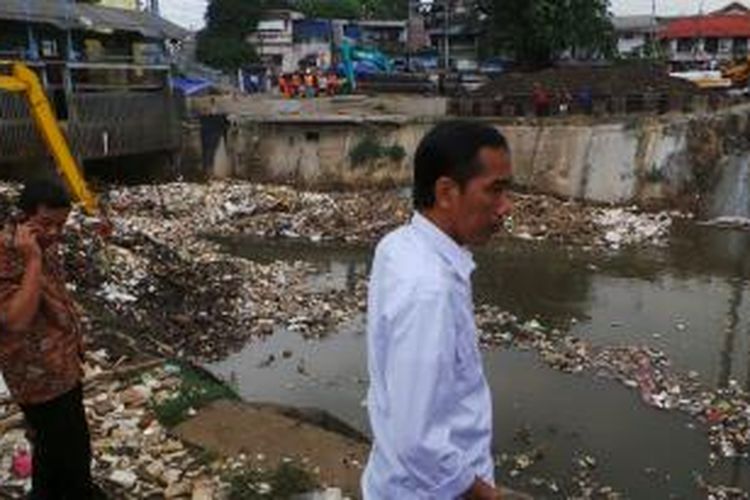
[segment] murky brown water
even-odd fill
[[[633,250],[602,256],[548,244],[508,243],[478,252],[475,279],[477,302],[492,302],[524,318],[535,318],[569,328],[573,334],[599,345],[649,345],[665,351],[679,372],[696,371],[708,386],[726,386],[731,378],[750,389],[750,234],[685,225],[676,228],[670,245],[663,249]],[[502,481],[544,497],[560,496],[532,487],[533,477],[555,478],[563,485],[573,469],[572,460],[584,453],[596,457],[599,478],[630,498],[700,498],[693,476],[701,474],[712,482],[750,488],[750,465],[747,460],[725,461],[712,469],[708,464],[709,447],[705,433],[696,422],[680,414],[663,412],[644,406],[637,393],[616,382],[597,379],[590,375],[565,375],[540,364],[532,353],[500,350],[484,353],[485,366],[495,399],[495,446],[498,453],[510,453],[530,448],[516,440],[520,428],[529,429],[533,443],[543,448],[545,458],[518,477],[510,478],[506,469],[497,471]],[[294,333],[281,331],[267,340],[250,343],[243,351],[209,367],[217,374],[236,381],[244,398],[320,408],[367,432],[366,410],[362,404],[367,389],[363,318],[358,318],[336,334],[317,342],[307,342]],[[238,239],[227,241],[228,250],[252,259],[306,259],[320,264],[321,272],[312,286],[350,287],[357,273],[366,273],[370,255],[369,248],[325,247],[293,242],[272,243]],[[272,353],[278,360],[264,369],[257,366]],[[294,355],[284,360],[278,354],[287,349]]]

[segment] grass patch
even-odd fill
[[[217,381],[206,374],[186,364],[179,364],[180,370],[178,376],[182,379],[181,387],[175,397],[153,406],[153,410],[161,424],[168,428],[173,427],[185,421],[188,417],[188,413],[190,409],[198,410],[214,401],[222,399],[239,400],[237,393],[230,387]]]
[[[292,463],[283,463],[273,471],[264,471],[256,469],[248,469],[231,475],[228,480],[230,485],[229,500],[286,499],[296,495],[310,492],[318,489],[319,484],[307,470]]]
[[[396,144],[389,146],[383,145],[377,137],[373,135],[366,135],[358,142],[350,152],[350,160],[353,166],[359,166],[369,164],[383,159],[387,159],[397,163],[402,161],[406,156],[406,150],[400,145]]]

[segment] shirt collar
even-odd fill
[[[463,280],[468,282],[476,266],[471,253],[467,248],[461,246],[426,217],[415,211],[411,221],[411,225],[430,245],[434,249],[451,265]]]

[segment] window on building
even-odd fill
[[[17,57],[26,51],[28,44],[28,39],[27,34],[20,24],[0,21],[0,54],[9,55],[12,57]]]
[[[56,40],[51,40],[47,39],[42,41],[41,48],[41,53],[43,57],[48,58],[55,58],[59,56],[58,45]]]
[[[728,38],[723,38],[719,40],[719,52],[722,53],[730,53],[732,50],[733,40]]]
[[[695,46],[695,40],[687,38],[682,38],[677,40],[677,52],[682,53],[688,53],[692,52]]]
[[[735,38],[733,42],[733,53],[740,55],[746,55],[748,52],[748,38]]]
[[[716,54],[719,50],[719,40],[716,38],[706,38],[704,44],[704,49],[706,53],[711,54]]]

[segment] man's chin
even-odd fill
[[[475,247],[479,247],[488,244],[496,232],[492,231],[485,234],[479,235],[473,238],[469,243],[470,246]]]

